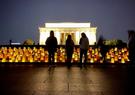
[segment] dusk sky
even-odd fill
[[[44,23],[49,22],[91,22],[91,26],[97,27],[97,37],[102,34],[106,39],[120,39],[126,42],[127,42],[128,38],[127,34],[127,30],[131,29],[135,29],[135,0],[0,0],[0,44],[6,44],[8,43],[10,39],[14,42],[18,42],[23,43],[23,41],[29,38],[33,39],[37,44],[38,42],[39,36],[38,27],[43,26],[44,26]]]

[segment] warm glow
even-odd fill
[[[96,32],[92,32],[86,31],[88,32],[84,32],[87,36],[89,40],[89,44],[92,45],[94,45],[96,41]]]
[[[39,32],[40,34],[39,39],[39,43],[40,45],[44,45],[46,40],[49,35],[49,33],[51,30],[55,32],[54,33],[57,39],[59,45],[65,45],[65,41],[66,41],[68,35],[71,34],[73,40],[75,44],[75,45],[79,45],[79,41],[81,37],[81,33],[83,32],[86,33],[87,36],[89,40],[89,44],[91,45],[95,45],[94,44],[96,41],[96,33],[97,27],[92,27],[91,28],[90,23],[45,23],[45,26],[43,27],[39,27]]]
[[[86,27],[84,28],[89,27],[90,27],[90,23],[45,23],[45,27],[50,28],[63,28],[61,27],[66,28],[72,28],[70,27],[74,28],[78,27],[78,28],[82,27],[80,28]]]
[[[38,48],[36,47],[30,48],[32,47],[22,47],[24,48],[16,47],[12,47],[14,48],[8,47],[1,47],[0,50],[0,62],[18,62],[16,63],[21,62],[48,62],[48,54],[47,50],[42,47]],[[90,47],[87,54],[88,55],[88,59],[87,62],[94,63],[103,63],[104,60],[109,63],[122,63],[124,64],[129,62],[128,55],[128,50],[124,49],[123,51],[123,49],[113,48],[109,49],[107,53],[105,58],[102,57],[100,51],[100,50],[101,49],[97,48]],[[64,47],[59,47],[61,48],[58,48],[56,53],[55,54],[55,62],[65,62],[66,60],[66,52]],[[72,62],[79,62],[79,56],[80,52],[79,48],[74,48],[74,52],[72,58]],[[119,54],[117,53],[118,51],[122,53]]]
[[[57,37],[58,44],[60,44],[60,33],[61,32],[57,31],[55,33],[56,39]]]
[[[76,31],[76,43],[79,44],[80,36],[80,35],[79,31]]]
[[[47,38],[49,37],[50,33],[48,32],[40,32],[40,45],[44,45]]]

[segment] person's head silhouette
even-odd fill
[[[54,31],[51,30],[50,32],[50,36],[53,37],[54,37]]]
[[[81,35],[84,39],[86,36],[86,34],[85,33],[81,33]]]
[[[71,34],[70,36],[69,34],[67,39],[71,39]]]

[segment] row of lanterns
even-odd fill
[[[127,48],[118,49],[116,46],[115,48],[111,48],[106,54],[106,61],[110,63],[128,63],[129,61],[129,57],[128,59],[129,53],[127,49]]]
[[[0,47],[0,62],[17,62],[15,63],[22,62],[48,62],[48,53],[46,49],[42,47],[39,48],[35,47],[32,48],[28,47],[22,47],[24,48],[18,47],[19,48],[15,47],[11,48],[12,47]],[[129,53],[127,48],[126,47],[124,48],[118,49],[117,47],[109,49],[107,53],[106,54],[105,58],[104,59],[100,52],[100,48],[96,48],[90,47],[87,54],[88,55],[88,59],[87,62],[92,63],[103,63],[105,61],[109,63],[128,63],[129,61],[128,57]],[[66,62],[66,55],[65,48],[61,47],[57,49],[57,53],[56,51],[54,58],[56,59],[53,61],[58,62]],[[74,48],[74,50],[72,58],[72,62],[79,62],[80,50],[79,48]]]

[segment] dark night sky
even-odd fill
[[[92,27],[93,26],[97,26],[98,30],[97,31],[98,35],[103,34],[103,36],[107,39],[120,39],[127,42],[127,30],[130,29],[135,29],[135,0],[0,0],[0,44],[4,44],[8,43],[9,39],[12,39],[14,43],[15,42],[22,42],[27,39],[29,38],[33,39],[37,44],[39,35],[38,28],[40,26],[44,26],[45,21],[46,22],[91,22]]]

